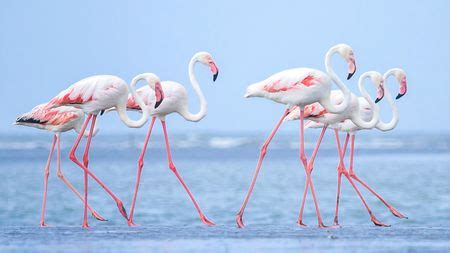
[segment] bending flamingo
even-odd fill
[[[346,120],[352,121],[358,124],[361,128],[372,128],[379,122],[379,110],[368,93],[363,84],[366,78],[370,78],[377,90],[377,101],[381,100],[384,96],[383,83],[383,76],[379,73],[374,71],[370,71],[362,74],[359,79],[358,84],[359,89],[363,97],[356,97],[356,95],[352,94],[351,104],[345,113],[338,114],[328,113],[326,109],[322,107],[319,103],[308,105],[304,108],[306,113],[305,118],[309,119],[314,122],[319,123],[315,125],[309,123],[308,127],[316,127],[320,126],[322,129],[322,134],[318,141],[321,141],[324,133],[328,126],[332,126]],[[343,172],[358,195],[368,212],[373,223],[378,226],[387,226],[387,225],[379,221],[373,214],[359,190],[349,176],[345,173],[346,171],[340,146],[337,129],[335,130],[339,159],[338,171],[339,177]],[[305,188],[300,211],[298,223],[304,225],[301,221],[303,213],[307,188]],[[288,120],[294,120],[299,118],[299,113],[298,108],[287,115],[285,119]],[[361,113],[366,107],[375,112],[368,117],[361,117]],[[340,91],[336,91],[333,93],[335,101],[338,103],[343,99]],[[311,165],[314,161],[314,156],[309,160]],[[338,226],[338,222],[335,222],[334,226]],[[363,103],[364,107],[360,108]]]
[[[101,185],[104,189],[115,201],[123,217],[128,220],[127,214],[122,202],[100,179],[78,160],[75,154],[81,139],[83,133],[86,129],[89,122],[92,121],[84,153],[83,159],[87,164],[89,153],[90,144],[97,116],[97,115],[112,107],[116,108],[120,118],[128,127],[137,128],[145,124],[148,119],[148,111],[144,103],[141,98],[137,96],[135,87],[137,82],[142,79],[146,81],[151,89],[156,91],[157,102],[156,107],[162,100],[164,96],[161,89],[159,78],[153,74],[150,73],[138,76],[133,79],[130,85],[131,94],[135,98],[138,105],[142,107],[143,113],[140,119],[136,121],[130,119],[126,112],[126,106],[129,92],[128,87],[125,81],[118,77],[109,75],[101,75],[89,77],[77,82],[62,92],[50,101],[48,107],[56,107],[64,105],[71,105],[80,109],[88,116],[81,128],[81,131],[70,152],[70,159],[80,167],[84,171],[85,205],[83,221],[83,227],[88,227],[87,214],[88,175]]]
[[[45,219],[48,182],[49,172],[54,149],[56,144],[57,150],[57,175],[72,192],[84,203],[84,200],[82,196],[64,175],[61,168],[60,155],[60,133],[69,131],[73,129],[77,132],[80,133],[82,123],[84,119],[84,113],[79,109],[69,106],[63,106],[56,108],[47,109],[45,108],[47,104],[40,104],[32,109],[32,110],[19,116],[16,120],[15,124],[18,125],[28,126],[49,131],[54,133],[54,136],[52,144],[44,171],[44,186],[41,217],[40,222],[40,227],[46,227]],[[95,218],[101,221],[107,221],[97,213],[92,207],[88,205],[88,209]],[[95,136],[97,131],[93,132]],[[85,137],[88,137],[85,132]]]
[[[304,166],[306,174],[306,187],[310,186],[318,219],[319,227],[324,227],[311,178],[311,171],[304,152],[304,129],[303,120],[304,108],[306,105],[318,102],[326,108],[329,112],[338,113],[345,111],[350,103],[351,97],[350,92],[343,82],[336,75],[331,66],[331,56],[336,53],[343,57],[348,62],[349,68],[348,80],[356,70],[355,60],[353,52],[350,46],[343,44],[339,44],[330,48],[326,55],[325,60],[327,74],[315,69],[305,68],[298,68],[286,70],[275,74],[268,78],[262,81],[249,86],[244,97],[263,97],[288,106],[284,113],[271,133],[262,146],[253,178],[243,203],[239,211],[236,216],[236,221],[239,228],[245,227],[242,220],[243,213],[253,189],[269,144],[285,117],[289,112],[289,108],[293,106],[300,106],[300,158]],[[333,80],[345,96],[341,104],[333,104],[330,96],[332,81]],[[318,142],[312,156],[314,157],[320,143]]]
[[[194,70],[195,64],[199,62],[209,67],[213,75],[213,81],[215,81],[218,75],[218,69],[211,55],[206,52],[198,52],[192,58],[189,63],[189,67],[188,71],[191,84],[199,99],[200,103],[200,111],[194,114],[189,111],[188,104],[188,95],[186,90],[183,85],[173,81],[163,81],[161,84],[165,97],[164,102],[162,102],[158,108],[154,108],[155,100],[155,91],[147,87],[143,87],[137,90],[137,94],[144,99],[145,104],[148,106],[148,110],[152,118],[138,162],[137,177],[135,186],[135,190],[131,206],[128,224],[131,226],[137,225],[133,222],[133,217],[142,170],[144,163],[144,157],[156,117],[160,119],[164,134],[169,167],[178,179],[186,191],[199,214],[201,220],[204,224],[211,225],[215,224],[207,218],[196,201],[193,195],[176,168],[173,161],[167,132],[165,119],[166,115],[173,113],[178,113],[185,119],[189,121],[197,122],[207,115],[207,103],[195,75]],[[129,96],[127,106],[128,110],[141,110],[133,97]]]
[[[354,145],[356,132],[363,129],[357,126],[352,122],[347,120],[336,125],[336,130],[342,131],[347,133],[341,157],[344,157],[349,139],[351,137],[350,158],[350,164],[349,171],[338,171],[338,183],[336,204],[335,217],[335,223],[338,224],[338,210],[340,195],[340,181],[342,172],[349,180],[349,176],[358,182],[366,188],[380,200],[391,212],[395,216],[399,218],[408,218],[398,211],[381,196],[375,191],[365,182],[358,177],[354,172],[353,160],[354,156]],[[394,100],[388,88],[383,86],[386,91],[386,97],[392,112],[392,118],[387,124],[381,120],[374,127],[382,131],[389,131],[395,128],[399,121],[398,110]],[[394,76],[399,85],[399,91],[396,100],[406,94],[407,90],[406,73],[402,69],[394,68],[387,71],[383,76],[384,80],[387,80],[390,76]],[[361,108],[364,108],[363,113],[363,117],[371,117],[372,114],[377,113],[376,111],[372,111],[363,100],[361,103]]]

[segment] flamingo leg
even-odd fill
[[[49,171],[52,157],[57,138],[55,134],[49,154],[44,171],[44,187],[43,194],[42,209],[40,222],[40,226],[43,227],[47,227],[47,225],[45,222],[46,203],[47,197],[48,183]]]
[[[133,221],[133,217],[137,196],[137,195],[139,187],[141,175],[143,166],[144,166],[144,158],[147,147],[151,134],[156,118],[152,116],[152,120],[149,127],[140,155],[138,161],[138,165],[137,176],[135,186],[134,197],[133,195],[132,203],[129,215],[128,225],[131,226],[136,226],[136,225]]]
[[[340,193],[341,185],[341,180],[344,166],[343,161],[347,147],[349,139],[349,134],[347,133],[343,149],[342,156],[342,158],[340,155],[339,163],[337,169],[337,187],[336,206],[335,211],[334,224],[335,226],[339,226],[338,216],[339,210]],[[340,146],[340,141],[338,137],[338,133],[336,128],[335,130],[335,134],[337,135],[336,141],[337,139],[338,146]]]
[[[68,188],[84,203],[84,199],[80,193],[77,190],[71,183],[64,175],[61,168],[61,164],[60,145],[60,137],[59,132],[57,135],[56,133],[57,139],[57,175],[59,179],[61,179]],[[99,214],[89,205],[88,204],[88,208],[92,215],[98,220],[102,221],[106,221],[106,219],[104,218]]]
[[[92,114],[88,114],[86,119],[74,144],[69,154],[70,159],[97,182],[113,199],[115,201],[118,208],[123,217],[128,220],[128,217],[122,201],[104,184],[101,180],[78,160],[75,154],[82,137],[84,132],[86,129],[87,125],[91,119],[93,115]]]
[[[354,182],[353,181],[349,175],[348,171],[345,168],[343,160],[344,154],[341,149],[339,137],[337,130],[335,130],[337,143],[339,157],[340,159],[340,163],[341,167],[340,169],[342,173],[347,179],[349,181],[359,197],[365,207],[371,218],[371,221],[377,226],[386,226],[384,227],[390,226],[381,222],[376,218],[366,202],[364,198]],[[352,157],[351,155],[351,160],[353,160]]]
[[[161,119],[161,122],[163,129],[165,140],[167,154],[169,166],[170,170],[173,172],[180,182],[186,191],[198,212],[201,220],[204,224],[211,226],[216,225],[206,217],[199,206],[190,190],[186,184],[177,170],[175,166],[172,158],[170,146],[165,121]]]
[[[313,164],[322,140],[324,135],[327,128],[327,126],[323,126],[322,130],[313,152],[311,158],[307,164],[307,168],[305,169],[306,173],[306,183],[302,201],[302,204],[299,216],[297,223],[302,226],[304,226],[302,219],[303,211],[305,202],[306,194],[308,190],[308,185],[309,185],[313,199],[317,216],[318,220],[318,226],[322,228],[328,227],[323,224],[323,223],[315,192],[313,183],[311,177],[311,173],[313,169]],[[302,119],[299,120],[303,121]]]
[[[236,216],[236,221],[239,228],[243,228],[244,226],[242,218],[243,216],[244,211],[254,187],[258,175],[262,165],[262,162],[266,154],[267,150],[267,148],[272,139],[282,123],[284,119],[289,112],[289,109],[286,109],[282,116],[271,133],[262,146],[260,152],[256,168],[249,188],[243,203],[239,211]]]
[[[353,166],[354,146],[355,139],[355,135],[352,135],[351,142],[350,162],[349,175],[350,177],[358,182],[362,185],[374,195],[390,210],[393,215],[399,218],[406,218],[407,220],[407,216],[404,215],[398,211],[391,205],[380,195],[375,191],[366,183],[362,180],[354,173]]]
[[[300,108],[300,121],[299,119],[300,125],[300,160],[302,161],[305,171],[307,168],[307,160],[306,155],[304,149],[304,112],[303,108]],[[308,191],[309,184],[305,184],[304,194],[303,192],[301,207],[299,215],[299,219],[297,220],[297,224],[304,227],[306,226],[302,221],[303,214],[306,197],[306,195]]]

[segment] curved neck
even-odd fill
[[[387,84],[387,80],[390,75],[393,75],[393,72],[389,72],[384,75],[385,85],[385,95],[391,109],[392,113],[392,117],[390,121],[388,123],[384,122],[380,119],[377,125],[376,124],[376,128],[382,131],[388,131],[394,129],[398,123],[399,119],[398,110],[394,100],[386,84]]]
[[[183,117],[184,118],[189,121],[195,121],[193,122],[199,121],[206,116],[207,112],[207,103],[205,98],[202,92],[196,77],[194,71],[195,64],[198,60],[196,56],[194,56],[191,60],[189,64],[189,78],[192,86],[199,99],[200,106],[200,110],[196,113],[194,114],[190,112],[187,106],[183,109],[185,110],[180,111],[180,113]]]
[[[132,79],[130,86],[131,94],[136,102],[140,107],[142,111],[142,115],[140,119],[136,121],[129,118],[126,110],[127,104],[127,94],[119,101],[116,106],[120,119],[129,127],[134,128],[138,128],[143,126],[147,122],[148,118],[149,112],[147,107],[141,98],[136,92],[136,85],[139,80],[144,79],[145,81],[145,74],[141,74]],[[153,86],[149,83],[150,88],[154,90],[154,84]]]
[[[344,96],[344,100],[341,104],[337,105],[332,104],[330,100],[330,94],[326,95],[326,97],[322,100],[321,104],[331,113],[340,113],[344,111],[348,106],[350,102],[351,96],[349,89],[346,86],[339,78],[334,71],[332,67],[331,61],[332,55],[336,53],[338,48],[335,46],[330,49],[326,54],[325,59],[325,64],[326,70],[331,79],[335,82],[338,87],[342,92]]]
[[[358,87],[360,91],[360,92],[364,98],[369,104],[372,112],[372,117],[370,121],[366,121],[361,118],[361,114],[362,114],[359,102],[357,108],[353,113],[351,119],[358,127],[368,129],[375,127],[379,120],[379,108],[374,102],[370,95],[367,91],[364,86],[364,80],[369,76],[369,72],[367,72],[360,76],[358,83]]]

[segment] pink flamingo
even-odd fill
[[[363,129],[357,126],[352,121],[344,121],[344,122],[336,125],[336,131],[338,130],[347,133],[341,157],[344,157],[348,142],[351,137],[350,150],[350,164],[349,171],[338,171],[338,183],[336,204],[335,217],[335,223],[338,224],[338,210],[340,195],[340,188],[341,174],[343,173],[348,179],[350,177],[358,182],[362,185],[380,200],[390,211],[393,215],[399,218],[408,218],[401,213],[384,199],[382,196],[375,191],[365,182],[358,177],[354,172],[353,160],[354,154],[354,145],[356,132]],[[398,110],[395,102],[388,88],[383,87],[386,91],[386,97],[392,112],[392,119],[387,123],[381,120],[374,127],[382,131],[389,131],[395,128],[399,120]],[[384,80],[387,80],[390,76],[394,76],[399,85],[399,91],[396,100],[406,94],[407,90],[406,74],[403,69],[394,68],[387,71],[383,76]],[[372,111],[370,107],[368,107],[366,103],[362,102],[361,107],[365,109],[361,111],[365,114],[363,117],[369,117],[377,111]],[[379,102],[378,98],[376,102]]]
[[[263,97],[288,106],[281,118],[271,133],[262,146],[253,178],[243,203],[239,211],[236,216],[236,221],[239,228],[245,227],[242,220],[243,213],[253,189],[269,144],[287,114],[292,106],[299,106],[300,110],[300,157],[306,172],[306,183],[305,188],[309,186],[312,194],[318,219],[319,227],[326,227],[323,223],[311,178],[311,172],[312,164],[307,162],[306,156],[304,152],[304,126],[303,122],[304,114],[304,108],[306,105],[318,102],[326,108],[329,112],[340,113],[346,110],[349,105],[351,100],[351,96],[350,92],[343,82],[336,75],[331,66],[331,58],[333,54],[337,53],[347,61],[349,66],[349,73],[347,79],[351,78],[356,70],[355,60],[353,51],[349,45],[342,44],[331,47],[327,53],[325,59],[327,74],[315,69],[305,68],[298,68],[286,70],[275,74],[263,81],[250,85],[244,97]],[[332,80],[335,82],[344,95],[343,101],[339,104],[334,104],[330,97]],[[312,157],[315,157],[320,144],[320,140],[313,152]]]
[[[130,119],[126,112],[126,107],[129,91],[128,86],[125,81],[118,77],[109,75],[101,75],[89,77],[77,82],[62,92],[50,101],[48,107],[56,107],[66,105],[71,105],[80,109],[88,116],[81,128],[81,131],[70,152],[70,159],[80,167],[84,172],[84,185],[85,195],[84,199],[85,203],[83,222],[83,228],[88,228],[87,217],[88,175],[101,185],[104,189],[113,199],[116,203],[123,217],[128,220],[127,214],[122,201],[93,173],[84,164],[80,163],[75,154],[81,139],[82,135],[86,129],[89,122],[92,121],[84,154],[83,159],[87,164],[91,140],[96,120],[98,114],[110,108],[115,107],[121,120],[129,127],[136,128],[143,126],[148,119],[148,111],[143,101],[136,93],[136,83],[142,79],[146,81],[151,89],[155,90],[156,101],[155,108],[161,103],[164,97],[159,79],[156,75],[149,73],[148,74],[140,75],[134,78],[130,85],[131,94],[135,98],[137,103],[142,109],[143,113],[140,119],[136,121]]]
[[[215,81],[218,75],[218,69],[211,55],[206,52],[198,52],[192,58],[189,63],[189,67],[188,71],[191,84],[199,99],[200,103],[200,111],[194,114],[189,111],[188,104],[188,97],[187,92],[183,85],[173,81],[165,81],[161,83],[165,96],[164,102],[158,108],[154,108],[155,100],[155,92],[151,89],[145,86],[137,90],[137,94],[142,97],[145,103],[148,107],[149,114],[152,118],[138,162],[137,177],[135,186],[135,190],[133,198],[128,222],[129,226],[137,226],[133,221],[133,217],[139,186],[142,170],[144,163],[144,157],[156,117],[161,121],[165,139],[167,156],[170,170],[174,173],[186,191],[199,214],[201,221],[205,224],[211,226],[215,224],[205,216],[190,190],[182,178],[174,164],[172,157],[166,126],[165,119],[166,115],[173,113],[178,113],[185,119],[196,123],[206,116],[207,110],[207,102],[202,92],[194,72],[195,63],[199,62],[209,67],[213,75],[213,81]],[[141,110],[133,97],[129,96],[127,106],[128,110]]]
[[[57,175],[72,192],[84,203],[84,199],[77,190],[64,175],[61,168],[60,155],[60,133],[70,131],[72,129],[79,133],[81,132],[81,126],[84,119],[84,113],[79,109],[69,106],[63,106],[56,108],[46,109],[46,104],[40,104],[32,109],[32,110],[19,116],[16,120],[15,124],[18,125],[29,126],[55,133],[44,172],[44,189],[42,205],[42,210],[40,222],[40,227],[46,227],[45,218],[48,183],[49,172],[54,149],[56,144],[57,150]],[[93,216],[100,221],[105,221],[107,220],[100,216],[92,207],[88,205],[88,208]],[[95,129],[94,136],[98,129],[98,128]],[[87,138],[87,132],[83,135]]]
[[[369,71],[360,76],[358,84],[359,89],[363,97],[359,98],[352,93],[350,106],[343,112],[338,114],[334,113],[330,113],[319,103],[315,103],[305,106],[305,113],[304,117],[309,119],[312,121],[321,123],[322,133],[319,139],[319,144],[321,141],[324,133],[330,124],[331,125],[336,124],[347,119],[351,120],[361,128],[371,128],[375,126],[379,120],[379,110],[368,93],[363,84],[365,79],[370,77],[371,80],[377,89],[378,93],[377,101],[383,97],[383,78],[380,73],[373,71]],[[365,206],[371,217],[372,222],[379,226],[386,226],[375,217],[358,189],[351,179],[348,177],[350,182]],[[376,112],[371,118],[362,118],[360,112],[360,100],[365,102],[370,109]],[[303,213],[306,195],[308,188],[305,187],[299,215],[298,224],[302,226],[306,226],[302,222]],[[291,120],[298,119],[300,113],[298,108],[295,108],[286,116],[285,120]],[[340,91],[332,91],[332,99],[338,104],[342,102],[343,96]],[[345,170],[341,155],[340,157],[339,170]],[[315,154],[310,161],[311,167],[315,158]],[[337,137],[338,149],[340,146],[338,138]],[[339,226],[336,223],[335,226]]]

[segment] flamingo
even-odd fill
[[[136,99],[136,103],[142,108],[143,113],[140,119],[136,121],[129,118],[126,112],[126,107],[129,91],[127,83],[119,77],[108,75],[101,75],[93,76],[80,80],[61,92],[48,103],[47,107],[49,108],[67,105],[71,105],[80,109],[87,115],[86,119],[81,128],[81,130],[69,154],[70,159],[84,171],[84,187],[85,195],[84,199],[85,203],[82,227],[85,228],[89,227],[87,220],[88,175],[92,177],[97,183],[101,185],[104,189],[113,199],[116,203],[119,210],[123,217],[128,220],[128,217],[122,201],[86,166],[79,162],[75,154],[81,139],[82,135],[86,129],[89,122],[91,121],[91,125],[83,157],[83,161],[87,163],[89,155],[89,149],[97,115],[112,107],[116,108],[119,116],[123,123],[129,127],[134,128],[138,128],[144,125],[148,119],[148,110],[141,98],[136,93],[136,83],[140,80],[145,80],[148,84],[150,88],[155,90],[156,101],[155,108],[161,103],[164,97],[159,78],[155,75],[151,73],[136,76],[132,81],[130,85],[131,94]]]
[[[361,129],[374,127],[379,122],[379,109],[372,100],[370,96],[364,87],[363,83],[366,78],[369,78],[375,86],[377,90],[377,102],[382,99],[384,95],[383,82],[383,76],[379,73],[374,71],[370,71],[362,74],[359,79],[358,84],[359,89],[363,96],[364,97],[357,97],[352,93],[351,105],[346,112],[339,114],[328,113],[319,103],[310,104],[305,107],[305,118],[310,119],[312,122],[319,123],[315,125],[309,123],[307,127],[316,127],[320,126],[323,134],[328,126],[332,126],[345,120],[347,120],[358,123],[358,124]],[[378,226],[387,226],[387,225],[379,221],[373,214],[359,190],[350,177],[345,174],[360,198],[368,212],[373,223]],[[336,139],[338,147],[340,161],[338,167],[338,171],[343,172],[338,175],[340,175],[346,170],[344,166],[343,159],[340,149],[340,142],[337,135],[337,131],[335,128]],[[285,120],[294,120],[299,118],[299,111],[297,107],[286,116]],[[303,213],[307,188],[305,188],[298,221],[299,225],[305,226],[301,222]],[[339,103],[342,99],[342,94],[340,91],[332,92],[332,97]],[[367,108],[375,112],[368,117],[361,117],[361,112]],[[313,163],[315,157],[313,157],[310,162]],[[340,226],[336,221],[334,226]],[[321,133],[320,141],[323,136]]]
[[[380,200],[390,211],[393,215],[399,218],[408,218],[401,213],[384,199],[382,196],[375,191],[365,182],[358,177],[354,172],[353,162],[355,137],[357,131],[363,130],[350,121],[345,121],[336,125],[336,131],[338,130],[347,133],[341,157],[344,157],[348,142],[351,137],[350,158],[350,162],[349,171],[338,171],[338,183],[335,216],[335,223],[338,224],[338,208],[340,196],[340,181],[342,172],[348,179],[350,177],[358,182],[362,185]],[[398,123],[399,119],[398,110],[395,102],[388,88],[383,86],[386,91],[386,97],[392,112],[392,119],[387,123],[381,120],[376,124],[375,128],[384,131],[389,131],[394,129]],[[383,80],[387,80],[390,76],[394,76],[399,85],[399,91],[395,99],[399,99],[406,94],[407,90],[406,74],[404,70],[397,68],[389,69],[383,76]],[[367,117],[374,113],[371,109],[367,107],[367,104],[362,103],[361,107],[366,109],[362,112],[366,115],[363,117]]]
[[[194,205],[203,223],[210,226],[215,225],[212,221],[208,219],[201,209],[187,185],[185,183],[173,162],[167,130],[165,116],[174,112],[179,114],[188,121],[197,122],[204,118],[207,113],[207,102],[202,92],[194,72],[195,63],[199,62],[209,67],[213,75],[213,82],[217,78],[219,70],[210,53],[204,52],[198,52],[192,58],[189,63],[188,71],[191,84],[199,99],[200,103],[200,111],[194,114],[189,111],[188,104],[188,97],[187,92],[184,86],[174,81],[163,81],[161,84],[165,97],[164,101],[158,108],[154,108],[155,100],[154,91],[146,86],[136,90],[139,97],[143,98],[144,102],[148,107],[149,114],[152,118],[138,161],[137,175],[134,193],[131,206],[129,218],[128,222],[129,226],[136,226],[133,220],[133,216],[135,208],[142,170],[144,163],[144,157],[150,137],[156,118],[158,118],[161,122],[164,134],[169,168],[175,175],[186,191]],[[134,97],[128,96],[127,108],[130,110],[141,110]]]
[[[46,102],[35,107],[29,112],[23,114],[18,117],[15,122],[15,125],[21,125],[46,130],[55,134],[53,139],[48,158],[44,171],[44,189],[40,222],[40,227],[48,227],[45,222],[46,204],[49,172],[54,149],[56,144],[57,150],[57,175],[72,192],[84,203],[84,200],[82,196],[66,177],[64,175],[61,168],[60,156],[60,134],[72,130],[72,129],[79,133],[81,132],[81,128],[84,118],[84,113],[79,109],[69,106],[63,106],[56,108],[46,109]],[[95,218],[101,221],[107,221],[103,217],[98,214],[89,204],[88,209]],[[98,131],[98,127],[94,131],[94,136]],[[83,136],[87,137],[89,135],[85,132]]]
[[[277,73],[262,81],[248,86],[246,93],[243,97],[263,97],[288,106],[287,108],[267,139],[261,147],[257,165],[249,188],[243,203],[239,211],[236,216],[236,221],[239,228],[244,228],[242,217],[246,206],[253,189],[269,144],[285,117],[293,106],[299,106],[300,110],[300,158],[306,171],[306,187],[310,186],[315,206],[319,227],[327,227],[323,224],[310,175],[311,171],[309,168],[304,150],[304,129],[303,120],[304,108],[306,105],[318,102],[330,112],[337,113],[344,112],[350,104],[351,98],[350,92],[343,82],[337,76],[331,66],[331,58],[336,52],[347,61],[349,68],[349,73],[346,79],[350,79],[356,70],[355,57],[351,47],[344,44],[338,44],[329,49],[325,58],[326,74],[321,71],[309,68],[296,68],[287,70]],[[335,82],[343,94],[344,98],[340,104],[334,104],[330,97],[332,83],[331,80]],[[318,142],[312,156],[314,157],[320,143]]]

